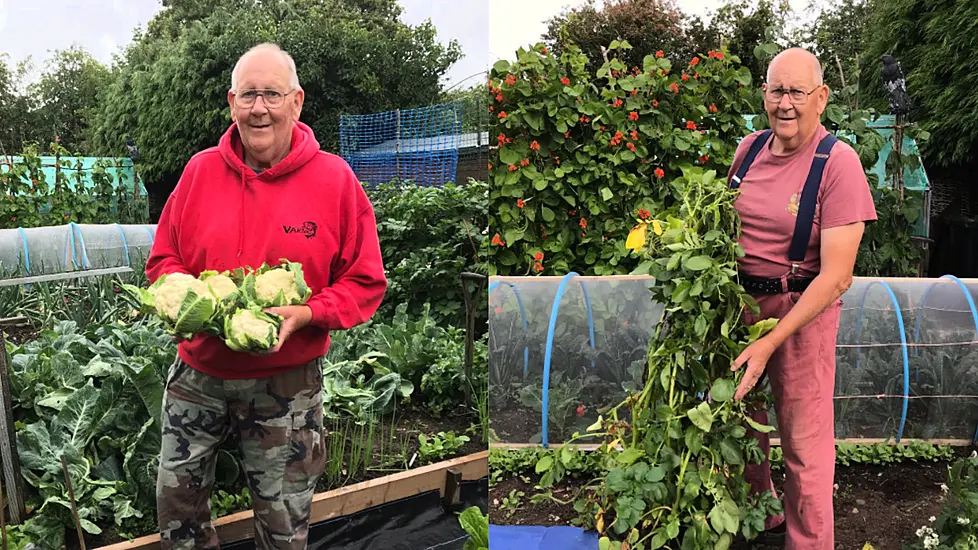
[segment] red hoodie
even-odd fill
[[[297,121],[292,137],[291,152],[281,161],[258,175],[242,162],[242,146],[236,123],[221,137],[219,145],[193,155],[164,208],[145,270],[151,282],[164,273],[181,272],[197,276],[204,270],[232,270],[246,265],[257,269],[264,261],[275,266],[282,257],[302,264],[306,281],[313,293],[308,303],[312,311],[312,323],[292,335],[278,353],[262,357],[231,350],[217,337],[200,334],[178,346],[179,358],[196,369],[222,379],[264,378],[305,363],[325,354],[329,346],[329,331],[347,329],[367,321],[379,307],[387,288],[372,205],[350,166],[340,157],[321,151],[310,127]]]

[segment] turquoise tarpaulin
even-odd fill
[[[107,165],[106,171],[113,176],[113,187],[117,189],[121,182],[129,192],[135,191],[141,197],[146,197],[146,191],[142,183],[136,181],[136,173],[131,159],[124,157],[120,158],[106,157],[68,157],[40,156],[41,170],[47,182],[52,184],[55,180],[56,162],[60,160],[63,169],[69,176],[70,185],[74,186],[77,163],[81,161],[82,182],[86,189],[94,187],[91,176],[95,163],[100,160]],[[10,171],[8,161],[14,164],[23,163],[23,157],[17,156],[0,157],[0,173]]]

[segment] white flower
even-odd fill
[[[949,490],[948,486],[946,484],[942,483],[940,487],[942,492],[947,493]]]
[[[935,522],[936,521],[936,517],[935,516],[931,516],[928,521],[931,523]]]
[[[923,538],[927,536],[931,533],[933,533],[933,531],[930,527],[924,526],[923,526],[915,532],[918,538]]]
[[[958,517],[957,519],[957,523],[961,525],[966,525],[970,524],[970,518],[962,517]]]
[[[939,536],[935,533],[934,533],[923,540],[924,549],[929,550],[935,548],[940,544]]]

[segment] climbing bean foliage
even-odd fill
[[[758,312],[757,305],[738,282],[737,262],[744,252],[738,241],[741,223],[732,203],[737,195],[715,171],[690,164],[681,168],[680,176],[663,183],[654,219],[642,222],[629,241],[641,262],[636,270],[656,278],[650,298],[667,305],[651,343],[644,387],[604,415],[580,437],[598,437],[602,442],[598,451],[607,473],[591,482],[575,503],[581,525],[600,531],[602,548],[652,549],[657,548],[728,549],[738,533],[750,539],[762,530],[765,516],[780,511],[780,503],[768,492],[752,496],[743,476],[746,463],[761,463],[764,454],[748,430],[771,431],[771,427],[757,424],[744,414],[748,403],[732,399],[743,371],[731,372],[730,365],[746,346],[774,327],[775,319],[748,325],[743,321],[744,311]],[[555,460],[542,459],[537,470],[560,469]]]
[[[759,106],[751,75],[736,57],[721,50],[673,62],[662,51],[645,57],[641,67],[628,67],[617,57],[632,48],[626,41],[610,43],[608,60],[594,72],[587,71],[588,57],[571,45],[557,58],[542,45],[520,50],[516,61],[497,61],[490,74],[491,116],[495,126],[492,137],[498,146],[490,161],[490,275],[589,273],[599,275],[629,273],[638,263],[625,247],[625,238],[638,211],[648,210],[668,192],[665,183],[679,176],[681,165],[688,164],[721,171],[731,164],[738,140],[749,133],[741,113],[758,111]]]

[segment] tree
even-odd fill
[[[855,84],[858,80],[860,57],[864,43],[864,35],[867,28],[869,15],[868,5],[865,0],[835,0],[831,5],[823,6],[816,19],[814,25],[802,33],[802,41],[809,45],[810,49],[819,59],[822,65],[825,83],[835,90],[840,90],[847,85]]]
[[[561,13],[547,21],[548,29],[542,38],[544,43],[558,55],[571,43],[576,44],[588,58],[588,68],[593,71],[604,62],[605,54],[604,48],[616,40],[625,40],[633,47],[630,51],[619,53],[619,59],[629,67],[640,66],[645,56],[661,50],[673,59],[687,59],[698,53],[701,43],[690,41],[686,31],[687,26],[701,32],[709,32],[698,18],[685,15],[672,0],[610,0],[601,9],[595,8],[595,0],[588,0],[587,4]]]
[[[75,46],[67,50],[55,52],[52,58],[48,60],[46,69],[39,81],[31,85],[29,93],[37,102],[37,109],[34,115],[34,122],[38,138],[45,143],[59,137],[62,146],[71,151],[85,154],[89,152],[82,142],[98,99],[98,95],[104,87],[109,77],[109,71],[82,48]]]
[[[399,21],[400,9],[394,0],[236,0],[232,2],[169,0],[165,8],[131,44],[103,96],[90,137],[95,148],[104,155],[125,154],[125,136],[132,136],[141,150],[140,173],[151,195],[154,218],[192,155],[216,143],[231,121],[226,96],[234,63],[249,48],[263,41],[274,41],[293,56],[306,97],[301,119],[313,128],[324,150],[338,151],[338,128],[341,113],[367,113],[425,105],[440,94],[440,79],[461,54],[455,42],[445,47],[437,42],[435,29],[429,22],[413,28]]]
[[[941,168],[958,169],[978,162],[978,98],[974,91],[978,85],[978,71],[974,70],[974,25],[978,18],[978,3],[961,1],[934,2],[923,0],[870,0],[869,5],[870,30],[867,34],[865,53],[860,62],[861,88],[870,105],[883,112],[888,112],[886,96],[880,80],[881,58],[884,54],[893,55],[902,65],[909,92],[916,106],[909,117],[930,133],[930,140],[921,152],[925,163]]]
[[[774,43],[783,48],[796,45],[788,34],[788,30],[782,22],[791,19],[792,9],[787,0],[761,0],[757,2],[750,0],[729,0],[716,11],[710,25],[719,43],[709,44],[709,48],[718,48],[720,43],[725,44],[729,49],[731,54],[739,57],[744,67],[748,68],[753,76],[756,84],[760,85],[766,78],[767,64],[754,55],[754,50],[757,46],[767,43]]]
[[[26,76],[30,71],[31,65],[30,58],[23,60],[14,67],[8,66],[8,55],[0,53],[0,120],[2,124],[0,128],[0,154],[14,155],[20,152],[25,144],[37,140],[37,127],[34,123],[34,116],[35,102],[26,92]]]

